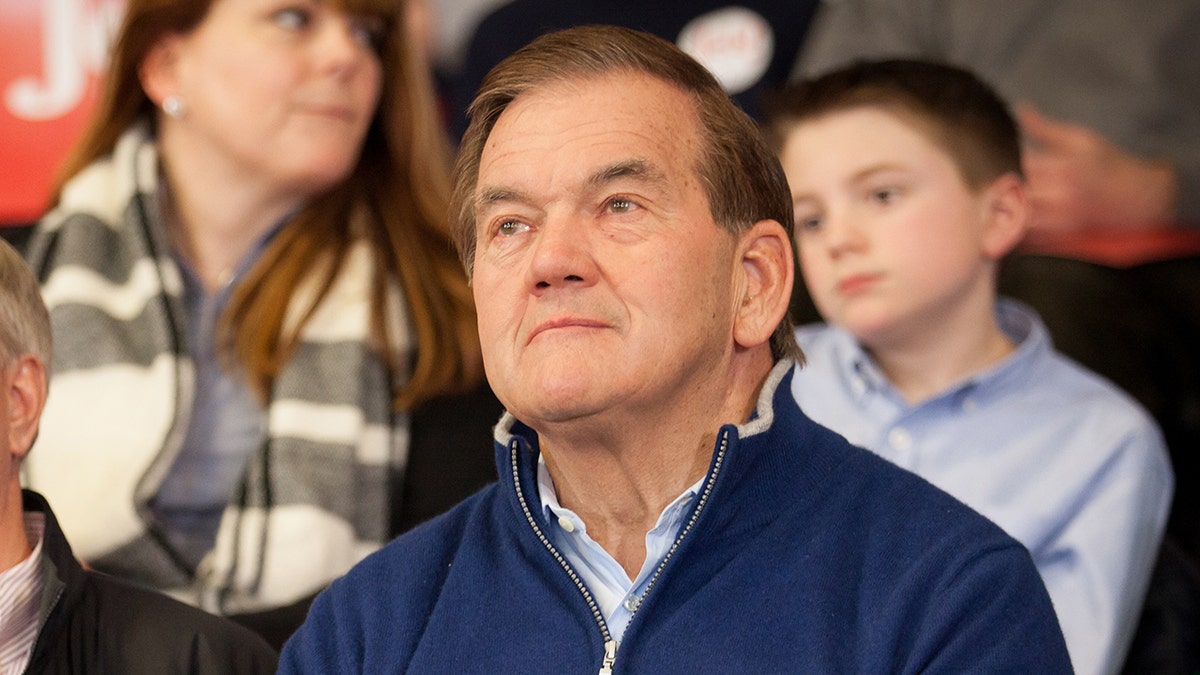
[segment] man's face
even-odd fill
[[[499,118],[482,152],[476,196],[477,243],[473,279],[486,370],[494,391],[514,415],[536,428],[613,411],[645,411],[679,404],[699,389],[700,379],[716,377],[732,351],[735,237],[715,223],[695,168],[701,141],[691,99],[680,90],[649,76],[624,72],[545,86],[517,97]]]

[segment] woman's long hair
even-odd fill
[[[405,3],[398,0],[342,0],[336,4],[348,11],[384,18],[387,33],[378,48],[383,72],[380,102],[365,139],[359,160],[347,177],[312,200],[276,236],[239,285],[221,322],[222,347],[242,365],[255,392],[266,401],[275,379],[295,349],[301,329],[329,289],[355,238],[365,238],[373,249],[376,274],[372,282],[371,335],[393,373],[412,373],[394,393],[397,407],[409,407],[431,397],[468,388],[479,381],[482,371],[475,312],[466,276],[449,239],[446,224],[449,189],[448,145],[439,119],[427,63],[406,35]],[[162,35],[189,32],[204,19],[212,0],[130,0],[111,58],[103,96],[86,131],[63,166],[53,199],[57,203],[64,183],[94,161],[111,153],[119,136],[138,119],[155,117],[155,107],[141,88],[138,70],[143,60]],[[415,363],[402,365],[391,347],[399,336],[389,335],[389,326],[404,325],[403,317],[390,317],[385,295],[398,279],[417,344]],[[284,322],[298,288],[316,282],[317,291],[295,325]]]

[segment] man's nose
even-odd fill
[[[593,256],[590,228],[586,218],[578,215],[549,215],[538,230],[532,252],[530,268],[530,282],[535,288],[542,289],[574,285],[589,285],[594,282],[597,275],[596,262]]]

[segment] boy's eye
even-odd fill
[[[820,227],[821,223],[821,220],[819,216],[808,216],[804,217],[797,217],[796,222],[796,228],[799,230],[814,230]]]
[[[871,193],[871,199],[876,202],[883,204],[894,202],[900,196],[900,191],[895,188],[890,187],[886,188],[875,189]]]

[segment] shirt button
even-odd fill
[[[627,611],[632,612],[636,611],[639,604],[638,597],[630,595],[625,598],[623,605]]]
[[[898,427],[891,430],[888,435],[888,443],[895,449],[901,451],[905,451],[910,449],[912,445],[912,438],[908,431],[901,427]]]
[[[575,525],[568,517],[564,516],[559,516],[557,521],[559,526],[568,533],[572,533],[575,529]]]

